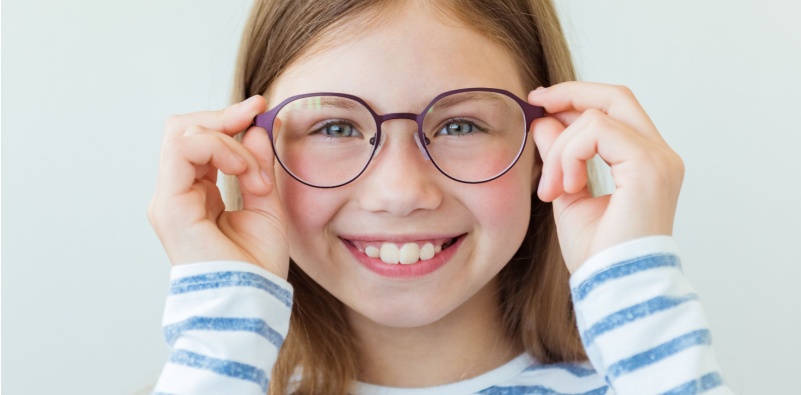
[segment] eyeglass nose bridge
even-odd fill
[[[425,159],[430,161],[431,159],[425,145],[430,144],[430,140],[422,133],[422,120],[420,114],[408,113],[391,113],[382,115],[375,116],[377,130],[376,131],[376,135],[370,140],[370,144],[377,146],[374,153],[375,156],[378,152],[378,148],[382,137],[382,126],[384,122],[397,119],[402,119],[415,121],[417,125],[417,129],[414,135],[415,142]],[[421,135],[423,140],[421,142]]]

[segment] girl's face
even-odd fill
[[[483,184],[465,184],[448,179],[423,157],[415,141],[416,122],[398,119],[383,123],[384,144],[365,172],[351,184],[331,189],[316,189],[297,182],[281,169],[276,169],[276,182],[289,219],[290,255],[309,276],[359,316],[379,325],[393,327],[415,327],[433,323],[483,302],[475,299],[493,297],[494,277],[519,248],[527,228],[535,170],[533,144],[530,137],[520,161],[504,176]],[[506,49],[459,22],[445,20],[413,2],[407,7],[387,13],[378,27],[354,34],[349,31],[344,42],[310,50],[310,55],[291,65],[272,86],[269,99],[272,107],[289,96],[314,92],[339,92],[355,95],[365,100],[377,113],[406,112],[418,113],[439,93],[460,88],[487,87],[506,89],[524,99],[527,93],[514,60]],[[446,246],[431,259],[408,265],[387,265],[361,251],[369,246],[379,248],[386,243],[402,247],[406,244]],[[345,26],[359,29],[358,19]]]

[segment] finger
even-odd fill
[[[209,164],[205,165],[195,165],[195,176],[196,180],[206,180],[216,184],[217,181],[218,169],[214,167]]]
[[[259,235],[270,238],[268,240],[251,240],[251,242],[263,246],[269,243],[272,247],[268,249],[262,248],[253,250],[255,261],[265,265],[284,267],[281,263],[286,261],[286,225],[282,203],[274,185],[274,157],[271,143],[268,134],[262,127],[252,127],[243,136],[242,143],[257,159],[261,167],[262,175],[270,178],[270,186],[267,193],[255,192],[245,186],[241,188],[243,208],[242,214],[257,214],[259,221],[248,221],[253,230],[248,234]],[[275,128],[280,128],[280,122],[277,122]],[[285,268],[279,271],[286,275]]]
[[[168,194],[179,194],[185,192],[191,188],[195,181],[218,169],[224,173],[236,175],[244,173],[254,167],[258,168],[257,162],[253,155],[232,138],[214,131],[195,126],[194,131],[178,140],[165,142],[162,154],[162,162],[159,173],[159,189]]]
[[[247,162],[247,168],[240,172],[229,172],[224,169],[219,169],[225,174],[237,176],[239,185],[243,189],[255,194],[264,195],[268,194],[272,188],[272,181],[264,172],[262,168],[263,161],[258,158],[263,155],[256,151],[250,149],[244,144],[236,140],[236,138],[215,131],[216,136],[228,145]],[[263,132],[263,129],[259,129]]]
[[[243,199],[243,204],[247,207],[248,201],[252,198],[268,196],[272,191],[274,187],[274,179],[273,166],[274,160],[271,143],[265,129],[253,126],[244,135],[242,139],[242,146],[252,155],[258,166],[258,174],[254,174],[254,177],[250,179],[240,177],[239,181]]]
[[[588,180],[587,167],[587,162],[597,154],[614,169],[628,162],[635,161],[642,157],[651,145],[647,139],[626,125],[597,110],[589,110],[563,133],[555,146],[561,153],[560,162],[563,175],[563,188],[566,193],[576,193],[585,188]],[[620,187],[621,178],[616,178],[616,183]]]
[[[194,125],[198,125],[208,129],[216,130],[227,135],[234,135],[244,130],[250,126],[255,116],[266,111],[267,104],[265,98],[259,95],[255,95],[244,101],[232,105],[221,110],[198,112],[189,114],[173,116],[168,120],[165,135],[166,138],[176,138],[183,135],[184,131]]]
[[[535,120],[532,126],[532,131],[535,145],[541,156],[543,163],[542,171],[538,188],[538,195],[544,202],[552,201],[553,197],[560,195],[562,191],[561,187],[563,178],[562,173],[561,166],[558,166],[560,154],[553,150],[553,146],[565,129],[564,125],[556,119],[551,117],[546,117]]]
[[[598,146],[601,139],[598,134],[612,128],[608,123],[613,121],[609,116],[598,110],[591,109],[584,112],[578,119],[565,129],[548,145],[548,142],[541,142],[547,150],[543,159],[543,177],[538,194],[543,201],[553,201],[564,193],[575,193],[586,187],[587,181],[586,161],[599,152]],[[608,162],[621,160],[619,152],[606,152],[607,156],[601,158]],[[540,138],[546,140],[554,137],[543,134]],[[630,142],[625,141],[618,144],[628,147]],[[625,125],[617,124],[615,126],[628,129]]]
[[[219,172],[217,168],[209,164],[204,164],[200,165],[195,165],[196,180],[209,180],[212,185],[216,185]],[[195,126],[189,128],[184,131],[184,136],[190,136],[203,133],[210,133],[214,134],[219,133],[212,130],[195,125]]]
[[[202,201],[206,201],[206,220],[213,222],[215,222],[217,218],[225,209],[225,205],[222,199],[221,193],[215,182],[207,180],[201,180],[193,184],[192,189],[199,191],[202,197]]]
[[[653,138],[661,138],[653,124],[631,91],[625,87],[594,83],[571,81],[532,91],[528,97],[530,104],[541,106],[549,113],[558,113],[568,111],[574,111],[583,112],[589,109],[597,109],[627,124],[636,130],[646,134]]]
[[[575,110],[567,110],[569,111],[564,111],[551,114],[551,112],[545,115],[555,118],[561,122],[566,127],[575,122],[583,113]]]

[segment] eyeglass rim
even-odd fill
[[[423,120],[431,107],[442,98],[456,94],[468,92],[490,92],[504,95],[514,100],[520,107],[523,112],[525,126],[523,134],[527,134],[533,121],[544,116],[545,112],[543,107],[532,105],[511,92],[503,89],[482,87],[456,89],[444,92],[433,98],[420,113],[395,113],[379,114],[361,98],[351,94],[336,92],[315,92],[291,96],[267,111],[254,117],[252,125],[260,127],[267,131],[275,157],[281,166],[289,175],[302,184],[315,188],[326,189],[340,187],[351,183],[362,175],[373,159],[380,143],[383,122],[394,119],[403,119],[414,120],[417,124],[417,133],[427,157],[439,172],[454,181],[467,184],[477,184],[489,182],[500,177],[509,171],[518,161],[525,149],[528,139],[524,137],[523,142],[514,160],[498,174],[489,178],[477,181],[466,181],[451,176],[442,169],[431,156],[425,143],[426,136],[423,131]],[[327,96],[340,97],[356,101],[368,110],[376,123],[376,130],[375,141],[369,157],[362,169],[353,177],[342,183],[330,186],[321,186],[310,183],[302,179],[289,170],[276,152],[272,129],[276,116],[286,105],[294,101],[315,96]]]

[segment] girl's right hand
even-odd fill
[[[287,277],[289,259],[287,243],[285,215],[272,180],[274,159],[268,134],[262,128],[250,127],[240,143],[232,137],[250,126],[254,117],[266,110],[266,100],[260,96],[255,96],[219,111],[201,112],[171,117],[167,122],[161,154],[157,188],[148,210],[148,216],[173,265],[220,260],[233,260],[254,263],[283,278]],[[243,208],[237,211],[226,211],[217,182],[218,171],[237,177],[242,194]]]

